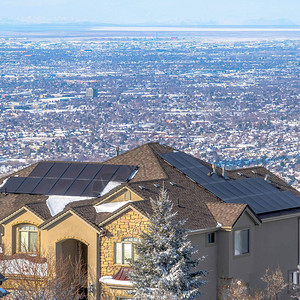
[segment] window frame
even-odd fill
[[[245,256],[250,255],[250,227],[246,227],[244,228],[240,228],[233,231],[233,256],[236,257],[241,257]],[[236,253],[236,245],[237,239],[236,234],[239,232],[244,232],[242,231],[247,231],[248,233],[248,237],[247,242],[248,250],[249,251],[237,254]],[[241,248],[243,248],[242,246]]]
[[[207,247],[214,246],[216,243],[216,232],[214,231],[215,232],[210,232],[206,233],[206,245]],[[209,237],[213,237],[213,242],[211,242],[211,238]]]
[[[37,226],[33,224],[27,223],[21,223],[16,226],[16,249],[17,253],[22,253],[35,254],[38,252],[39,246],[39,231]],[[29,249],[24,249],[21,243],[22,240],[21,235],[22,232],[27,233],[27,246],[29,246]],[[34,245],[35,249],[31,249],[31,234],[29,233],[36,233],[36,244]],[[22,229],[22,227],[26,227],[26,226],[30,228],[28,229]],[[31,228],[35,228],[36,229],[31,229]]]
[[[114,264],[119,265],[130,265],[130,261],[134,261],[137,258],[135,254],[135,247],[136,243],[140,242],[141,240],[140,238],[134,237],[126,237],[122,238],[121,242],[115,242],[114,245]],[[126,245],[131,245],[131,255],[130,259],[125,259],[125,249]],[[116,254],[118,250],[117,247],[121,247],[121,254]],[[121,256],[121,262],[117,261],[117,259],[119,255]]]
[[[291,293],[298,289],[300,284],[300,278],[299,271],[295,269],[293,270],[289,270],[288,273],[288,292]]]

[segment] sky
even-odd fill
[[[87,22],[97,24],[142,25],[182,25],[186,26],[191,25],[300,25],[300,0],[0,0],[0,24],[11,24],[18,23],[32,24],[51,23],[80,23]]]

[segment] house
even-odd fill
[[[217,299],[220,288],[234,278],[241,279],[252,288],[263,288],[263,283],[260,279],[266,269],[280,267],[286,281],[295,284],[298,279],[297,270],[300,254],[299,232],[300,228],[300,193],[285,182],[261,166],[227,171],[167,146],[156,143],[148,143],[101,163],[63,162],[50,161],[36,163],[0,180],[0,199],[1,249],[7,256],[25,252],[52,253],[56,259],[81,257],[86,267],[86,289],[90,299],[100,299],[102,294],[109,294],[115,299],[125,299],[130,298],[127,291],[133,288],[128,278],[129,263],[135,256],[135,245],[142,231],[147,231],[148,217],[151,213],[150,198],[156,198],[162,186],[166,189],[179,219],[185,219],[190,239],[198,251],[198,255],[206,257],[198,268],[208,270],[207,281],[202,290],[204,299]],[[283,292],[283,299],[289,299],[290,286]],[[5,277],[10,278],[11,274],[4,273]]]

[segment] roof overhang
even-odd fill
[[[54,217],[49,221],[45,222],[38,227],[42,230],[46,229],[57,222],[58,222],[63,218],[69,215],[75,216],[77,218],[83,221],[84,222],[91,228],[98,233],[100,233],[100,228],[99,230],[91,224],[88,222],[72,209],[69,209],[59,214]]]
[[[8,221],[12,218],[14,217],[23,211],[29,212],[33,214],[39,219],[43,222],[44,222],[44,218],[43,220],[38,214],[36,214],[33,210],[29,209],[26,205],[17,210],[13,212],[7,216],[0,220],[0,224],[2,224]]]
[[[94,206],[102,204],[110,198],[123,191],[124,190],[128,190],[133,193],[142,198],[140,199],[143,200],[143,199],[135,190],[130,187],[125,183],[121,184],[123,185],[118,186],[114,192],[110,193],[107,194],[100,198],[99,201],[94,204]]]
[[[99,222],[98,226],[102,226],[114,219],[118,217],[118,216],[131,209],[132,210],[133,210],[144,217],[144,218],[148,219],[148,217],[133,205],[132,206],[132,202],[130,202],[130,203],[123,207],[118,210],[106,219],[100,223]]]

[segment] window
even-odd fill
[[[118,264],[128,264],[131,262],[129,261],[134,261],[137,257],[136,247],[136,243],[140,242],[139,238],[128,237],[130,238],[125,238],[120,242],[115,244],[115,263]]]
[[[289,291],[293,291],[298,290],[299,286],[299,273],[296,271],[290,271],[289,274]]]
[[[34,253],[32,252],[37,252],[38,246],[38,231],[37,227],[31,225],[25,224],[26,225],[22,225],[18,226],[18,238],[19,244],[18,246],[19,252],[29,252]]]
[[[246,230],[236,230],[234,233],[234,255],[236,255],[236,256],[245,254],[249,253],[249,229],[244,229]]]
[[[207,244],[210,245],[215,243],[216,239],[216,237],[215,232],[211,232],[213,233],[208,233],[207,236]]]

